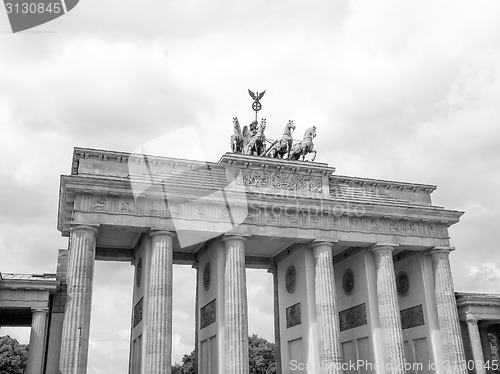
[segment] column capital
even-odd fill
[[[273,264],[272,266],[268,268],[267,272],[273,274],[273,276],[276,276],[277,274],[277,264]]]
[[[455,250],[455,247],[443,246],[436,246],[428,250],[428,254],[431,255],[444,254],[448,255],[450,253]]]
[[[317,239],[310,243],[310,246],[313,248],[320,246],[327,246],[331,248],[337,243],[338,243],[338,240],[325,240]]]
[[[160,235],[164,235],[168,236],[173,237],[175,236],[175,232],[168,230],[153,230],[149,232],[149,235],[152,237]]]
[[[222,237],[222,241],[225,242],[229,241],[234,240],[246,241],[247,239],[245,237],[238,235],[230,235],[226,234]]]
[[[390,243],[377,243],[375,244],[369,248],[370,251],[374,253],[384,250],[388,250],[392,252],[395,248],[395,247],[399,246],[398,244]]]
[[[45,314],[49,313],[49,309],[47,308],[31,308],[31,312],[32,314],[37,313],[47,313]]]
[[[478,319],[471,313],[470,312],[466,312],[466,322],[469,323],[477,325],[478,321]]]
[[[77,231],[90,231],[96,234],[98,233],[99,227],[99,226],[90,225],[82,224],[78,224],[76,225],[72,225],[70,228],[70,232]]]

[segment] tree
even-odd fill
[[[249,336],[249,346],[250,374],[276,374],[276,369],[275,344],[271,343],[255,334]]]
[[[185,354],[183,355],[182,359],[181,364],[175,363],[172,367],[172,374],[197,374],[194,370],[195,351],[193,350],[189,355]]]
[[[0,337],[0,374],[22,374],[26,366],[28,355],[28,346],[19,344],[17,340],[8,335]]]
[[[249,358],[250,374],[276,374],[275,344],[271,343],[255,334],[248,336],[249,342]],[[181,364],[175,363],[172,367],[172,374],[195,374],[194,369],[195,351],[193,351],[188,355],[184,354]]]

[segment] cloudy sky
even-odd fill
[[[456,251],[451,255],[456,290],[500,293],[500,253],[496,236],[500,222],[495,210],[500,204],[500,4],[499,0],[463,0],[295,1],[177,1],[82,0],[69,14],[29,31],[12,35],[6,13],[0,10],[0,220],[0,271],[30,273],[55,272],[57,250],[68,246],[56,228],[59,175],[70,173],[72,150],[77,146],[130,152],[156,139],[162,139],[155,154],[217,161],[228,149],[234,115],[245,125],[252,120],[251,100],[246,90],[266,91],[261,114],[267,118],[267,137],[278,138],[288,119],[294,119],[300,137],[307,127],[317,125],[317,160],[337,167],[337,174],[432,184],[439,186],[432,196],[435,205],[467,212],[450,231]],[[122,263],[96,263],[89,374],[126,372],[131,304],[132,266]],[[192,350],[194,338],[194,270],[176,265],[174,290],[174,361]],[[272,279],[263,272],[249,270],[250,330],[272,340],[272,305],[264,305],[262,294],[272,293]],[[167,134],[188,128],[201,144],[177,140]]]

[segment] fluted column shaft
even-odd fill
[[[486,370],[484,366],[485,362],[481,341],[477,320],[473,315],[467,313],[466,320],[467,325],[468,329],[470,342],[472,350],[473,358],[475,364],[474,367],[477,374],[486,374]]]
[[[199,263],[197,262],[191,266],[196,270],[196,283],[195,288],[196,286],[195,297],[195,351],[193,367],[195,374],[198,374],[198,366],[200,361],[199,358],[199,351],[198,347],[199,341],[199,326],[200,328],[199,320],[200,316],[199,305],[199,274],[200,276],[199,267]]]
[[[26,374],[42,374],[43,368],[44,348],[46,337],[46,317],[49,309],[36,309],[32,311],[32,321],[29,345],[28,359],[25,371]]]
[[[245,262],[244,238],[236,236],[227,236],[224,238],[226,253],[224,285],[225,309],[225,374],[249,374],[248,330],[248,315]]]
[[[334,273],[332,248],[333,244],[329,242],[316,242],[312,244],[315,262],[315,302],[317,322],[319,337],[320,373],[329,374],[334,374],[341,373],[342,355],[341,357],[339,318],[336,307],[335,280]]]
[[[467,370],[466,365],[461,365],[465,360],[465,356],[454,292],[453,283],[449,258],[450,248],[444,248],[442,249],[433,249],[430,254],[433,267],[434,277],[435,293],[438,319],[443,343],[443,349],[445,364],[445,371],[449,373],[458,374],[466,374]]]
[[[387,374],[396,374],[405,373],[404,364],[404,347],[402,333],[402,328],[395,281],[395,275],[392,254],[394,247],[386,245],[372,247],[372,250],[375,255],[378,305],[379,319],[382,332],[383,340],[384,362]]]
[[[282,374],[281,349],[281,343],[280,320],[279,315],[280,311],[279,302],[278,274],[277,265],[273,265],[272,267],[268,269],[268,273],[271,273],[273,276],[273,291],[274,301],[274,324],[275,346],[276,372],[276,374]]]
[[[152,238],[152,242],[148,289],[146,307],[147,326],[146,345],[145,370],[146,374],[171,374],[172,331],[172,291],[173,269],[173,258],[172,237],[175,235],[169,231],[154,231],[150,233]]]
[[[88,226],[76,226],[71,228],[70,235],[67,293],[66,305],[62,333],[60,363],[60,374],[85,374],[87,370],[88,349],[89,341],[92,294],[94,271],[97,228]]]

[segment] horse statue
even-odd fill
[[[251,136],[251,137],[247,145],[243,149],[243,153],[251,155],[255,155],[260,156],[264,154],[266,150],[266,146],[265,141],[266,141],[266,137],[264,133],[266,126],[266,119],[262,118],[257,131],[255,135]]]
[[[287,124],[284,129],[282,138],[278,141],[273,142],[267,153],[270,157],[277,158],[284,158],[285,154],[290,159],[290,152],[293,143],[293,139],[292,135],[294,130],[295,130],[295,126],[293,120],[289,120]]]
[[[240,125],[237,117],[233,117],[233,122],[234,132],[230,139],[231,151],[234,153],[242,153],[243,147],[243,143],[244,139],[242,134]]]
[[[302,141],[293,145],[290,154],[289,158],[292,159],[299,160],[300,156],[302,156],[302,161],[306,160],[305,159],[305,155],[309,153],[314,153],[314,156],[311,161],[314,161],[316,157],[316,150],[313,150],[314,144],[312,140],[316,135],[316,127],[314,126],[308,129],[307,129],[305,133]]]

